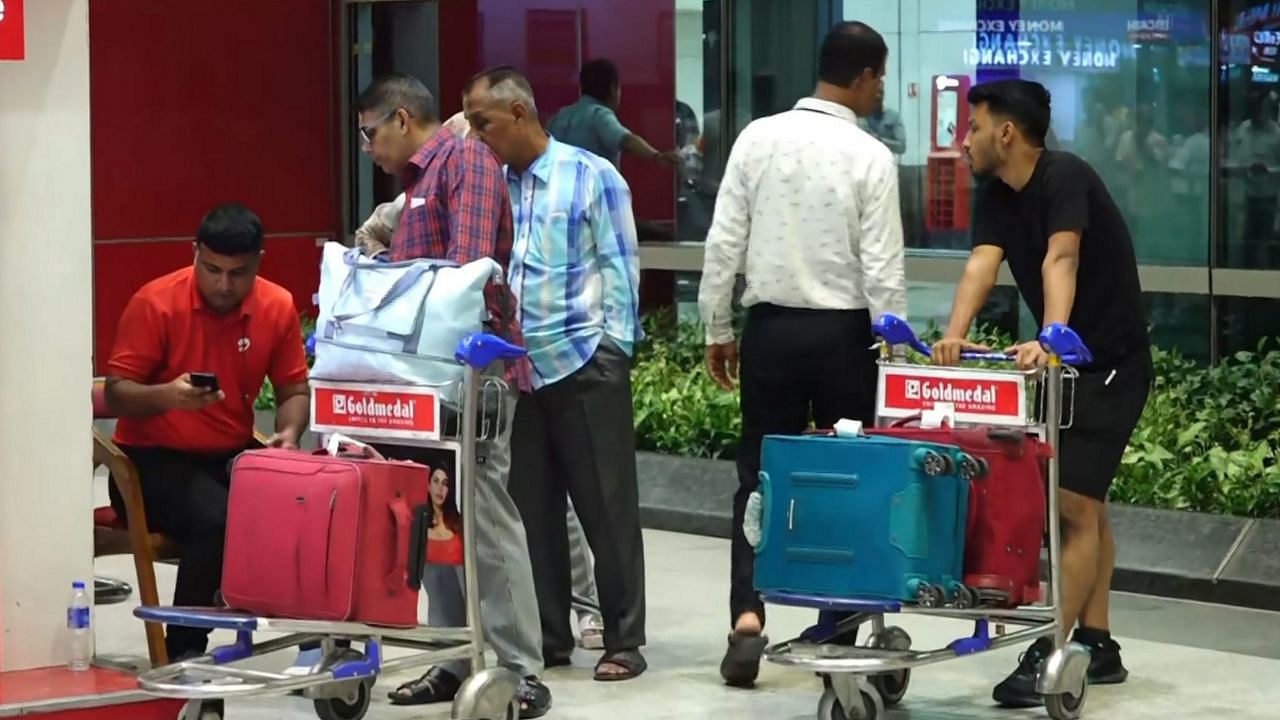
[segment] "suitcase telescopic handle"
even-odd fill
[[[406,583],[412,540],[411,528],[413,524],[412,514],[406,501],[401,496],[387,503],[395,524],[395,551],[393,565],[386,577],[384,583],[387,590],[394,592]]]
[[[413,510],[413,520],[409,536],[408,575],[407,587],[417,593],[421,588],[426,558],[426,536],[433,517],[433,511],[429,505],[423,504]]]

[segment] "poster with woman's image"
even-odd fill
[[[459,511],[457,453],[451,450],[435,449],[423,453],[421,460],[430,468],[430,483],[431,519],[427,533],[427,563],[437,565],[459,565],[463,564],[462,519]]]

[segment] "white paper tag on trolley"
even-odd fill
[[[436,441],[441,439],[439,395],[431,388],[374,384],[344,383],[312,380],[311,427],[313,432],[321,434],[340,433],[366,440],[391,440]]]
[[[883,362],[880,366],[877,393],[877,417],[888,421],[927,415],[930,422],[937,422],[944,418],[957,424],[977,424],[1016,427],[1025,427],[1031,424],[1028,403],[1028,383],[1025,376],[1016,373],[936,368]]]

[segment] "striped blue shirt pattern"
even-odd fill
[[[605,335],[629,356],[642,336],[638,315],[640,274],[637,236],[628,185],[612,163],[585,150],[551,139],[545,152],[523,173],[507,167],[508,185],[513,208],[515,237],[508,282],[519,303],[519,315],[525,344],[534,369],[533,386],[535,390],[568,377],[589,362]]]

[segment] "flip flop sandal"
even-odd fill
[[[728,646],[720,667],[720,673],[727,684],[733,687],[748,688],[753,686],[758,675],[761,659],[768,642],[767,636],[760,634],[747,634],[735,632],[728,635]]]
[[[421,705],[453,701],[461,685],[461,680],[449,672],[438,667],[433,667],[416,680],[402,684],[396,690],[387,693],[392,705],[402,706]]]
[[[639,650],[607,651],[597,664],[595,669],[594,680],[602,682],[615,682],[633,679],[644,673],[647,668],[647,662]],[[602,665],[611,664],[624,668],[625,672],[621,673],[610,673],[602,672]]]
[[[604,650],[604,642],[603,625],[601,619],[597,616],[586,616],[580,622],[580,644],[583,649],[588,650]]]

